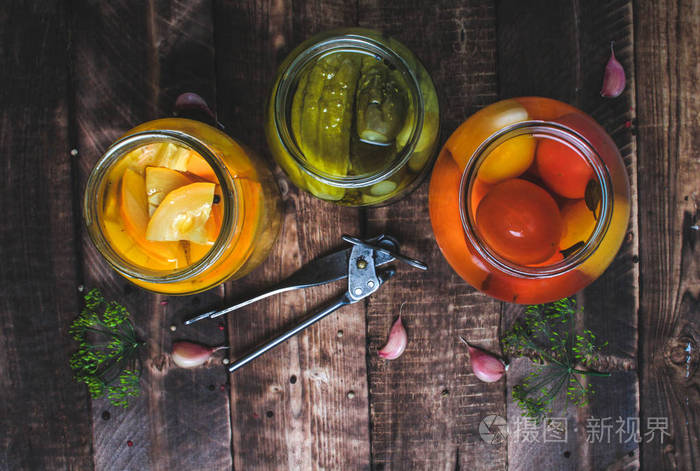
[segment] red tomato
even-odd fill
[[[494,186],[482,200],[477,210],[476,225],[488,245],[500,256],[516,264],[525,265],[540,263],[550,258],[557,250],[562,230],[562,221],[557,204],[548,192],[533,183],[520,179],[512,179]]]
[[[586,186],[593,175],[593,170],[586,160],[575,151],[566,145],[552,139],[540,139],[537,146],[536,159],[538,173],[547,186],[556,193],[567,198],[574,199],[584,198]]]
[[[538,263],[536,264],[531,265],[533,266],[540,267],[544,267],[558,263],[564,260],[564,258],[561,252],[557,250],[551,257],[543,262]]]
[[[494,185],[484,183],[481,179],[477,179],[474,183],[471,190],[471,209],[472,215],[474,215],[481,201]]]

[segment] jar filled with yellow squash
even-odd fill
[[[278,233],[281,219],[279,192],[270,171],[256,154],[220,131],[202,122],[178,118],[170,118],[147,122],[129,131],[109,148],[94,168],[88,180],[84,203],[84,216],[90,237],[98,250],[116,271],[134,283],[151,291],[170,294],[191,294],[211,288],[229,279],[242,277],[262,262],[269,252]]]

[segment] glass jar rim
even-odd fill
[[[411,69],[404,58],[385,45],[369,36],[371,33],[381,34],[373,30],[360,28],[351,28],[329,31],[318,34],[301,44],[289,56],[294,56],[273,92],[273,122],[278,138],[285,150],[292,158],[299,169],[310,177],[327,185],[340,188],[360,188],[369,186],[387,179],[393,175],[406,165],[419,141],[424,119],[424,99],[417,76]],[[336,177],[323,172],[315,168],[307,162],[291,134],[286,114],[287,106],[291,97],[291,89],[298,74],[312,61],[327,54],[345,50],[360,51],[390,62],[407,80],[408,89],[414,104],[414,118],[410,137],[395,158],[381,169],[368,175]]]
[[[166,130],[158,130],[142,131],[122,137],[108,148],[92,170],[87,181],[83,204],[83,216],[92,242],[108,263],[118,272],[125,276],[144,282],[162,284],[185,281],[204,272],[221,257],[231,240],[238,215],[238,193],[228,170],[222,161],[202,141],[184,131]],[[100,221],[98,204],[102,202],[105,180],[113,166],[130,152],[138,148],[154,142],[174,142],[197,153],[206,160],[214,172],[222,189],[223,217],[218,237],[209,251],[199,260],[180,270],[165,273],[158,270],[151,270],[128,261],[112,247],[104,233]]]
[[[462,227],[470,244],[485,261],[497,269],[519,278],[547,278],[561,275],[575,269],[588,259],[600,245],[611,223],[614,197],[611,178],[606,165],[593,145],[581,134],[575,130],[556,122],[540,120],[528,120],[509,125],[499,130],[482,142],[469,159],[462,173],[459,195],[460,201],[459,208]],[[582,247],[559,262],[550,265],[534,267],[515,264],[496,254],[480,236],[470,210],[471,201],[471,187],[480,166],[488,155],[498,146],[507,140],[527,134],[536,137],[545,137],[556,140],[578,152],[592,167],[601,191],[601,213],[597,220],[593,231]]]

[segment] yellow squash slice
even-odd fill
[[[208,239],[206,225],[211,213],[215,184],[206,182],[199,182],[183,186],[168,193],[156,210],[148,223],[146,231],[146,239],[150,241],[177,241],[184,240],[204,245]]]
[[[146,190],[148,202],[149,216],[152,216],[156,209],[160,204],[168,193],[180,187],[193,183],[192,180],[182,173],[165,167],[146,167]]]
[[[124,227],[133,240],[155,259],[165,262],[175,263],[176,267],[183,267],[187,264],[185,255],[178,243],[155,243],[147,240],[146,231],[149,221],[145,181],[143,177],[131,169],[127,169],[124,173],[121,185],[120,213]]]

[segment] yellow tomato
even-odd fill
[[[585,201],[581,199],[582,200],[568,201],[562,206],[561,212],[563,223],[563,228],[560,246],[562,249],[566,249],[581,241],[586,242],[595,228],[596,221],[592,211],[586,206]]]
[[[507,140],[499,145],[491,152],[487,156],[479,168],[478,177],[486,183],[494,184],[508,179],[518,177],[528,169],[534,160],[536,143],[535,139],[529,135],[522,135]]]
[[[460,170],[464,169],[467,163],[480,144],[493,134],[506,126],[530,119],[527,110],[514,99],[501,101],[484,108],[473,115],[463,123],[459,127],[450,137],[445,146],[449,151]]]

